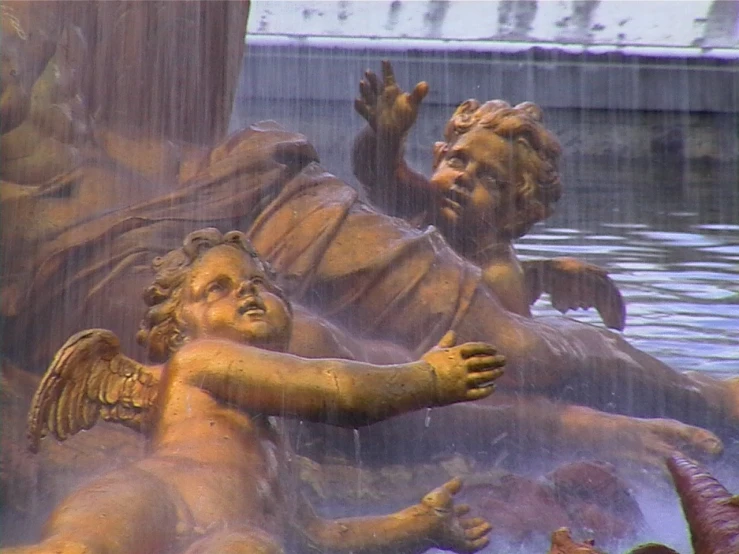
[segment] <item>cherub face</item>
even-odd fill
[[[290,336],[292,319],[287,305],[277,293],[268,277],[251,256],[230,246],[220,245],[208,250],[193,264],[187,284],[184,289],[180,316],[184,322],[187,335],[192,338],[215,338],[226,339],[274,350],[285,350]]]
[[[475,128],[462,135],[451,147],[440,161],[430,181],[438,194],[437,214],[439,226],[459,239],[486,236],[508,227],[516,217],[514,197],[514,150],[510,143],[491,131],[483,128]]]

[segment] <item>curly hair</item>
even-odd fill
[[[547,218],[553,211],[553,205],[559,200],[562,191],[558,166],[561,149],[558,139],[543,125],[543,113],[540,107],[530,101],[513,106],[502,100],[492,100],[483,104],[472,98],[459,105],[445,127],[444,134],[445,142],[436,143],[434,150],[434,170],[457,140],[466,133],[475,128],[487,129],[511,143],[516,150],[521,169],[514,184],[516,190],[515,205],[522,211],[513,228],[502,231],[513,239],[525,235],[534,224]]]
[[[268,263],[262,260],[244,234],[238,231],[231,231],[223,234],[216,228],[206,228],[191,233],[184,239],[183,246],[154,259],[151,266],[155,273],[154,282],[144,291],[144,300],[148,308],[142,320],[136,338],[138,343],[147,348],[150,361],[163,362],[187,340],[183,324],[178,315],[183,290],[192,265],[208,250],[221,245],[230,246],[250,256],[264,272],[271,284],[271,288],[286,304],[290,313],[292,309],[290,303],[283,291],[277,284],[277,276]]]

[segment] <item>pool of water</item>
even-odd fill
[[[517,249],[522,259],[568,255],[581,258],[606,268],[619,286],[627,304],[627,323],[623,333],[631,343],[681,370],[701,370],[724,374],[739,374],[739,213],[721,209],[721,203],[736,206],[739,185],[735,183],[716,188],[710,202],[690,208],[688,194],[676,194],[670,201],[661,201],[653,195],[635,193],[627,187],[604,187],[594,193],[575,186],[563,200],[564,209],[518,242]],[[569,317],[596,324],[601,324],[596,311],[568,312]],[[535,304],[535,314],[547,314],[554,312],[545,296]],[[625,211],[621,203],[625,188],[632,193],[633,202]],[[576,209],[585,204],[593,209],[586,211]]]

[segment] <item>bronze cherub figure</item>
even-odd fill
[[[407,94],[398,86],[391,64],[385,60],[382,67],[382,79],[369,69],[360,83],[360,98],[355,101],[355,109],[368,123],[355,140],[352,159],[355,176],[365,185],[375,203],[390,211],[418,223],[434,223],[458,252],[483,269],[483,280],[509,311],[525,316],[531,316],[529,307],[545,292],[550,293],[553,306],[563,313],[571,309],[596,307],[607,327],[622,330],[625,324],[625,305],[617,286],[603,269],[578,259],[567,257],[519,262],[512,242],[528,233],[533,225],[549,217],[562,192],[558,168],[561,147],[555,136],[543,124],[543,111],[529,101],[513,107],[500,99],[482,103],[473,99],[460,104],[445,126],[444,141],[435,143],[433,150],[433,175],[429,178],[413,170],[404,159],[405,143],[429,88],[426,82],[419,83]]]
[[[306,359],[284,353],[290,337],[292,315],[290,303],[276,283],[269,266],[262,262],[242,233],[206,229],[189,234],[183,246],[155,260],[156,278],[144,295],[148,308],[138,337],[154,357],[167,357],[162,366],[146,366],[123,355],[113,333],[92,329],[71,337],[58,353],[41,382],[29,416],[29,438],[35,450],[42,436],[49,433],[62,440],[103,418],[141,430],[148,436],[148,455],[130,466],[95,479],[69,496],[52,513],[40,545],[14,548],[7,552],[97,552],[109,554],[152,552],[207,552],[280,553],[288,543],[301,552],[422,552],[433,546],[472,553],[485,546],[490,526],[483,519],[464,516],[470,508],[453,504],[462,483],[456,478],[428,494],[417,504],[388,516],[326,520],[317,516],[296,491],[287,487],[286,460],[273,416],[288,416],[345,426],[361,426],[420,408],[483,398],[494,392],[493,381],[501,375],[504,359],[484,342],[454,346],[451,332],[419,361],[385,367],[337,359]]]

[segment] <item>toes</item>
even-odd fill
[[[465,537],[468,541],[474,541],[480,539],[484,537],[491,531],[492,527],[489,523],[486,522],[473,528],[467,529],[464,531]]]

